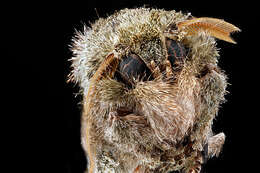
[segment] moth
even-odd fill
[[[212,123],[217,114],[220,104],[225,101],[227,78],[223,70],[218,67],[219,51],[216,45],[216,38],[232,43],[236,42],[230,37],[230,33],[241,30],[239,28],[220,19],[204,17],[198,18],[181,12],[144,8],[124,9],[106,18],[100,18],[89,27],[85,26],[83,32],[78,31],[73,39],[72,50],[73,56],[70,60],[72,64],[72,71],[68,79],[79,84],[83,95],[82,106],[81,133],[81,142],[87,158],[88,164],[86,172],[91,173],[164,173],[173,171],[185,173],[199,173],[206,160],[214,156],[218,156],[225,141],[224,133],[215,134],[212,130]]]

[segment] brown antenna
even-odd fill
[[[177,26],[179,30],[183,30],[187,32],[187,34],[192,35],[197,33],[200,31],[205,31],[209,33],[212,36],[225,41],[236,44],[236,42],[230,37],[230,33],[237,31],[241,31],[240,29],[232,24],[228,23],[221,19],[211,18],[205,17],[201,17],[203,18],[195,18],[181,22],[178,23]]]

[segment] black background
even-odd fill
[[[233,34],[233,38],[237,41],[237,44],[232,44],[222,41],[218,41],[221,57],[218,65],[227,72],[228,82],[232,84],[228,86],[227,102],[223,104],[218,116],[214,123],[213,128],[216,133],[223,131],[227,136],[223,151],[219,157],[209,160],[204,170],[209,173],[218,172],[249,172],[254,170],[256,166],[254,165],[259,148],[257,119],[259,115],[258,106],[258,56],[258,44],[257,25],[259,17],[253,4],[242,1],[231,3],[208,1],[204,2],[172,1],[130,1],[125,0],[117,1],[100,1],[96,0],[93,2],[88,1],[51,3],[32,3],[10,4],[8,12],[4,15],[7,22],[4,28],[9,32],[2,32],[8,39],[4,52],[8,54],[7,59],[11,59],[12,63],[3,65],[8,67],[8,75],[11,82],[4,82],[8,85],[9,91],[15,95],[9,96],[7,101],[12,103],[9,111],[13,113],[11,126],[18,127],[9,135],[9,139],[15,138],[15,143],[11,150],[15,152],[11,157],[12,164],[16,165],[25,161],[20,167],[26,170],[62,173],[82,173],[86,165],[86,161],[80,143],[80,116],[81,110],[80,106],[81,96],[75,96],[79,88],[75,84],[66,83],[67,77],[71,69],[69,60],[72,55],[69,49],[75,29],[82,30],[84,23],[88,25],[99,17],[105,17],[122,8],[131,8],[144,6],[186,12],[190,12],[195,17],[212,17],[224,19],[240,28],[243,32]]]

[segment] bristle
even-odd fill
[[[224,20],[213,18],[204,17],[200,18],[195,18],[178,23],[178,29],[186,31],[189,35],[192,35],[197,33],[200,31],[205,31],[209,33],[209,35],[210,35],[219,39],[232,43],[237,43],[230,37],[230,33],[237,31],[240,31],[240,29],[232,24],[229,23],[224,21]]]

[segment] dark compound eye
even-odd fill
[[[173,70],[177,71],[181,69],[181,65],[182,65],[185,59],[187,54],[187,50],[181,43],[171,39],[167,38],[166,39],[166,44],[168,55],[168,59],[170,62],[173,68]]]
[[[150,70],[139,56],[135,54],[131,53],[125,57],[124,56],[118,67],[118,70],[115,76],[118,80],[128,85],[128,86],[132,85],[133,81],[133,79],[140,79],[144,81],[149,80],[147,79],[151,78],[151,72]]]

